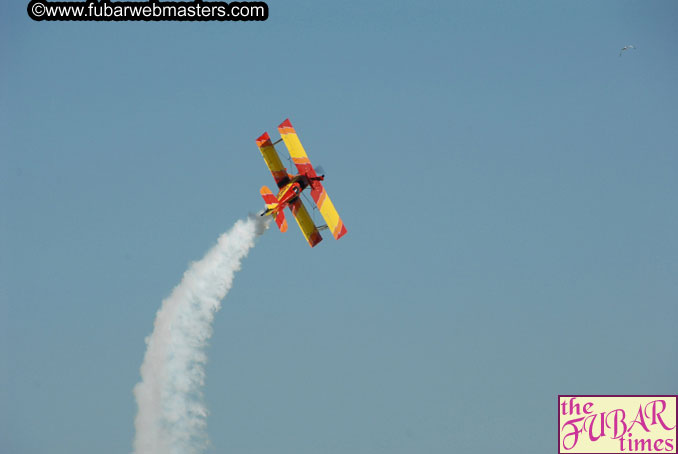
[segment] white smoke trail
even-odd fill
[[[206,422],[207,410],[203,401],[202,389],[205,378],[204,368],[207,361],[205,347],[212,333],[212,323],[215,313],[220,309],[221,301],[230,290],[235,272],[239,270],[243,259],[254,245],[255,239],[267,229],[269,219],[251,215],[246,221],[240,220],[227,232],[221,235],[217,243],[200,261],[192,263],[184,275],[181,282],[165,300],[157,313],[152,334],[146,338],[147,350],[141,368],[141,381],[134,388],[138,411],[135,421],[136,434],[134,442],[134,453],[139,454],[190,454],[202,452],[207,446]]]

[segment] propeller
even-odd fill
[[[324,168],[320,165],[314,168],[314,170],[317,175],[324,176],[325,174]]]

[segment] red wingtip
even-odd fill
[[[311,247],[315,246],[322,241],[322,237],[318,231],[316,229],[311,235],[308,240]]]
[[[267,141],[271,142],[270,141],[270,138],[267,132],[264,132],[260,137],[256,139],[256,142],[259,147]]]
[[[289,119],[290,118],[288,118],[279,125],[278,129],[281,130],[286,129],[284,130],[289,130],[289,132],[295,132],[295,131]]]
[[[337,230],[334,235],[337,240],[339,239],[347,233],[347,230],[342,221],[340,219],[340,225],[339,225]]]

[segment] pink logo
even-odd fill
[[[678,395],[659,395],[655,396],[643,395],[558,395],[558,402],[558,454],[616,454],[639,453],[676,453],[678,434],[676,423],[678,416]]]

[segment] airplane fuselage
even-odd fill
[[[279,207],[282,208],[286,206],[301,194],[304,188],[299,181],[292,180],[291,182],[280,188],[277,198],[279,202]]]
[[[308,187],[313,185],[311,180],[323,181],[324,176],[318,176],[310,178],[305,175],[297,175],[291,177],[290,181],[279,189],[277,196],[279,203],[273,210],[274,211],[282,210],[302,194],[301,193]]]

